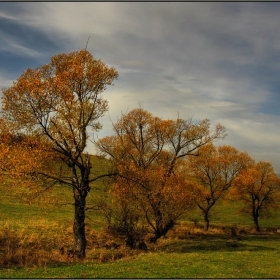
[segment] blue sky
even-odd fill
[[[213,125],[219,122],[227,128],[228,137],[217,144],[229,144],[242,151],[246,150],[256,160],[271,161],[276,172],[280,174],[280,76],[280,3],[276,2],[221,2],[133,2],[50,2],[0,2],[0,88],[7,87],[27,68],[33,68],[49,62],[51,56],[64,52],[84,49],[89,36],[88,50],[97,58],[114,67],[119,71],[119,79],[103,95],[109,102],[109,112],[102,118],[103,130],[98,133],[98,137],[112,134],[110,118],[114,121],[124,112],[141,106],[159,117],[175,119],[179,113],[181,118],[210,119]]]

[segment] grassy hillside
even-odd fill
[[[31,205],[22,200],[22,194],[25,190],[20,190],[20,187],[15,185],[12,183],[8,183],[4,180],[0,186],[1,195],[0,200],[0,211],[1,215],[0,226],[7,224],[13,228],[31,228],[35,230],[40,225],[49,225],[56,222],[60,227],[65,226],[72,226],[72,222],[74,213],[72,188],[64,186],[57,186],[51,191],[44,194],[43,198],[35,199]],[[93,178],[107,171],[107,162],[98,158],[93,156],[91,159],[93,167],[91,177]],[[101,179],[91,184],[92,189],[87,198],[88,205],[90,206],[95,196],[99,195],[103,188],[103,180]],[[88,218],[88,223],[90,226],[99,227],[100,217],[91,213]],[[96,224],[91,224],[94,219]]]
[[[103,218],[93,210],[87,211],[86,228],[88,243],[87,259],[82,262],[77,262],[68,255],[60,252],[60,248],[71,248],[73,241],[72,227],[74,211],[72,190],[64,187],[57,187],[42,200],[31,204],[23,203],[17,190],[21,188],[3,180],[0,189],[1,193],[0,202],[0,258],[10,258],[11,262],[1,267],[0,278],[62,278],[66,277],[75,278],[165,278],[207,278],[211,277],[240,278],[246,277],[271,278],[280,277],[279,269],[280,261],[280,234],[276,234],[276,229],[280,227],[280,213],[276,213],[275,218],[271,219],[260,220],[260,225],[264,232],[260,235],[251,230],[253,226],[251,218],[241,216],[237,213],[238,203],[229,205],[220,203],[213,209],[210,225],[210,231],[206,234],[202,231],[203,221],[199,213],[193,213],[182,218],[175,227],[165,238],[161,238],[156,245],[149,245],[148,250],[144,251],[131,250],[122,245],[118,249],[111,245],[111,238],[102,231],[106,224]],[[100,180],[91,185],[92,189],[87,200],[90,208],[95,197],[101,194],[104,188],[104,180]],[[107,170],[107,162],[92,156],[93,170],[92,176],[97,176]],[[231,227],[236,227],[237,236],[231,236]],[[61,202],[58,205],[53,198]],[[52,201],[51,207],[45,207]]]

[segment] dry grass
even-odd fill
[[[74,252],[69,244],[73,244],[73,232],[71,227],[61,230],[56,234],[50,234],[51,226],[49,230],[45,228],[45,234],[33,232],[24,229],[18,230],[11,229],[7,223],[6,225],[0,228],[0,268],[29,267],[44,267],[53,264],[65,264],[73,262],[94,262],[101,263],[113,261],[126,257],[131,257],[139,254],[140,250],[132,250],[126,247],[121,240],[115,240],[104,231],[87,230],[87,258],[84,260],[79,260],[74,256]]]
[[[23,230],[19,231],[15,231],[11,229],[6,225],[0,229],[0,267],[12,267],[16,266],[18,267],[29,266],[40,267],[44,266],[48,264],[60,262],[67,262],[69,261],[67,257],[62,255],[58,249],[53,248],[53,242],[44,238],[45,237],[35,233],[29,233]]]
[[[45,218],[38,215],[36,219],[20,220],[15,224],[15,220],[11,220],[10,224],[7,223],[0,226],[0,268],[28,267],[43,267],[51,265],[67,264],[82,261],[75,258],[72,250],[73,240],[72,221],[66,220],[62,223]],[[126,246],[124,240],[112,237],[106,230],[99,229],[93,230],[91,225],[86,225],[87,247],[87,257],[83,262],[92,262],[99,263],[112,262],[116,260],[125,258],[130,259],[135,257],[144,251],[138,250],[132,250]],[[232,225],[227,227],[215,226],[210,227],[206,233],[202,226],[182,221],[166,234],[166,238],[162,237],[157,244],[151,244],[147,243],[149,252],[158,251],[162,244],[168,243],[177,240],[204,238],[217,236],[223,238],[230,239],[234,236],[243,236],[260,235],[256,231],[249,227]],[[261,234],[270,235],[277,235],[276,229],[263,228]]]
[[[262,228],[261,232],[258,232],[254,229],[248,226],[247,227],[234,225],[230,226],[223,226],[225,227],[218,226],[214,227],[210,227],[208,231],[206,231],[201,227],[193,225],[188,226],[184,225],[178,225],[168,232],[167,237],[173,239],[184,239],[189,238],[192,236],[226,236],[224,237],[230,236],[230,237],[246,235],[272,235],[276,234],[276,229],[266,228]]]
[[[87,236],[87,257],[86,261],[91,262],[109,262],[124,258],[130,258],[135,256],[142,252],[141,250],[132,249],[126,246],[124,240],[114,237],[108,233],[106,229],[98,231],[88,229]]]
[[[89,265],[93,263],[106,263],[115,261],[124,258],[128,261],[139,258],[144,252],[140,250],[133,250],[125,246],[124,241],[120,239],[113,238],[104,230],[94,230],[86,227],[87,235],[87,258],[81,261],[75,258],[71,246],[73,243],[73,237],[72,226],[66,226],[64,229],[60,228],[55,235],[53,229],[54,225],[58,230],[58,225],[50,224],[49,229],[44,222],[44,233],[33,232],[28,228],[16,230],[11,228],[8,224],[0,228],[0,268],[30,267],[39,268],[41,267],[58,266],[66,264],[83,262]],[[148,251],[147,255],[154,253],[167,251],[169,252],[199,252],[202,250],[211,252],[213,245],[217,249],[228,251],[236,249],[242,249],[245,241],[250,239],[254,234],[256,239],[260,234],[249,228],[234,226],[236,237],[242,237],[243,241],[239,244],[239,239],[234,238],[232,234],[232,227],[212,227],[206,232],[200,226],[182,224],[176,226],[164,237],[158,240],[157,244],[148,244]],[[267,229],[261,234],[278,236],[277,232]]]

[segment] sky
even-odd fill
[[[230,145],[241,151],[246,151],[257,161],[268,161],[272,163],[276,173],[280,173],[280,27],[280,2],[80,2],[0,2],[0,90],[4,87],[8,87],[28,68],[33,68],[50,62],[50,58],[56,54],[85,49],[88,40],[87,50],[96,58],[115,68],[119,73],[119,78],[103,93],[103,97],[109,101],[109,110],[101,120],[103,128],[95,137],[99,138],[113,134],[111,121],[115,122],[122,114],[140,106],[154,115],[166,119],[187,118],[192,117],[197,120],[210,119],[212,125],[219,123],[226,127],[228,136],[223,140],[218,141],[215,145]],[[89,152],[93,151],[93,146],[89,145]]]

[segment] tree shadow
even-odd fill
[[[183,253],[189,253],[207,251],[219,251],[223,252],[228,251],[226,252],[235,251],[275,251],[279,249],[268,246],[262,245],[249,244],[251,243],[248,241],[256,240],[261,241],[265,244],[263,241],[269,238],[255,237],[236,237],[230,238],[227,236],[208,236],[198,236],[190,238],[187,238],[179,240],[174,240],[165,245],[160,246],[159,250],[166,253],[172,253],[176,252]]]

